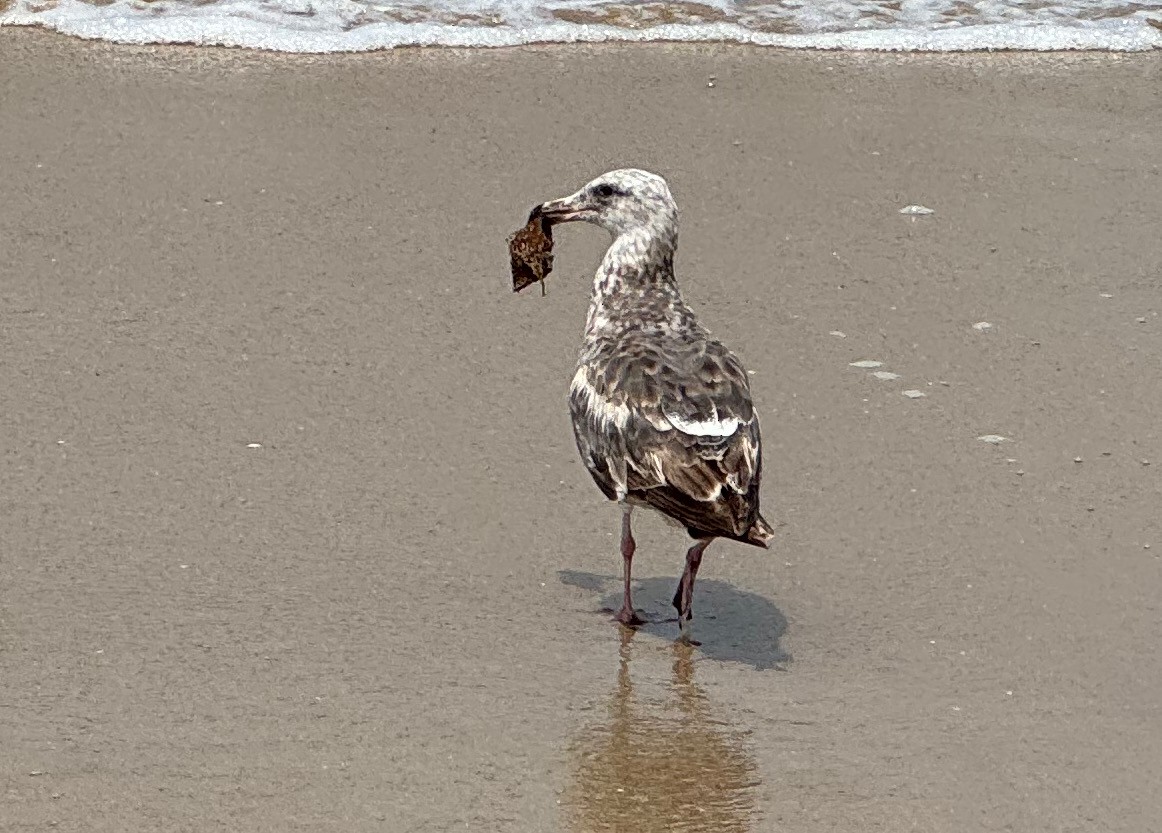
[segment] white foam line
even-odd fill
[[[666,24],[640,29],[552,22],[521,27],[456,26],[432,23],[371,23],[346,31],[289,28],[286,21],[264,22],[232,16],[212,16],[212,4],[187,13],[172,10],[163,16],[125,13],[121,5],[95,6],[73,0],[62,0],[55,8],[33,13],[15,6],[0,15],[0,25],[43,26],[75,37],[131,44],[165,43],[239,47],[301,53],[357,52],[408,46],[503,47],[542,43],[649,42],[659,41],[696,42],[718,41],[801,49],[872,51],[945,52],[1008,50],[1043,51],[1085,50],[1131,52],[1162,48],[1162,32],[1139,20],[1104,21],[1102,26],[990,24],[925,31],[903,29],[867,30],[796,35],[758,32],[733,24]]]

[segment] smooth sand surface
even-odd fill
[[[0,30],[0,547],[0,817],[4,831],[885,831],[1150,831],[1162,816],[1162,560],[1161,56],[873,56],[674,46],[407,52],[321,59],[210,50],[127,48]],[[765,514],[781,524],[771,552],[720,541],[709,550],[694,601],[699,649],[675,647],[672,621],[623,638],[602,607],[617,601],[618,521],[576,458],[565,399],[603,233],[591,228],[561,228],[548,292],[511,293],[504,240],[534,205],[622,164],[666,174],[684,212],[678,274],[690,302],[751,369],[766,442]],[[638,520],[638,605],[664,619],[688,540],[654,516]],[[883,382],[848,364],[867,358],[902,378]],[[936,209],[917,220],[897,213],[910,202]]]

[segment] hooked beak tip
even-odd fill
[[[540,218],[555,224],[579,219],[582,210],[563,200],[552,200],[536,206],[530,216],[530,221],[535,218]]]

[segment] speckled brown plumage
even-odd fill
[[[737,358],[702,325],[680,295],[673,268],[678,228],[678,212],[664,178],[632,168],[604,174],[568,198],[547,202],[534,211],[553,223],[582,219],[607,229],[614,238],[595,275],[585,334],[570,392],[570,406],[577,448],[590,474],[606,497],[623,505],[622,550],[625,584],[624,604],[617,618],[629,626],[641,621],[631,604],[630,571],[635,546],[629,518],[633,506],[651,507],[684,527],[696,541],[687,554],[686,568],[673,601],[683,627],[691,615],[693,583],[705,548],[719,536],[766,548],[774,532],[759,510],[762,457],[759,419],[752,403],[748,375]]]

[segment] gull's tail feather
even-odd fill
[[[756,519],[754,523],[744,535],[742,540],[750,544],[766,549],[774,537],[774,529],[760,514]]]

